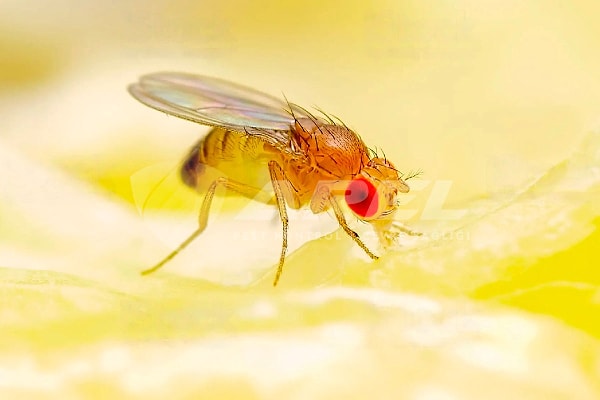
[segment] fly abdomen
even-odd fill
[[[245,183],[254,183],[253,174],[249,180],[248,173],[252,170],[258,168],[268,172],[266,168],[266,160],[271,158],[272,154],[265,152],[264,143],[260,138],[242,133],[227,130],[220,128],[214,128],[191,149],[182,166],[181,173],[181,178],[186,185],[199,190],[210,183],[219,176],[227,176]],[[209,169],[213,172],[208,173],[207,165]]]
[[[194,145],[186,158],[181,170],[181,177],[184,183],[193,188],[197,188],[201,175],[206,171],[206,165],[214,167],[217,167],[220,162],[232,158],[235,152],[235,144],[230,132],[219,128],[213,128],[207,135]]]
[[[203,146],[203,141],[200,141],[193,147],[183,163],[180,174],[182,180],[188,187],[196,188],[198,181],[198,177],[203,173],[205,168],[204,164],[200,162],[199,155]]]

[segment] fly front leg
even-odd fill
[[[198,220],[198,228],[173,251],[153,267],[141,272],[142,275],[147,275],[159,269],[184,249],[197,237],[204,231],[208,223],[208,218],[213,198],[218,187],[222,187],[236,192],[244,196],[266,204],[275,204],[275,200],[272,195],[254,187],[235,181],[229,179],[225,177],[221,177],[212,182],[205,195],[200,210]]]
[[[400,233],[403,233],[410,236],[421,236],[422,233],[411,229],[399,221],[393,220],[382,220],[370,222],[378,236],[380,243],[384,249],[390,249],[395,248],[399,245],[398,241]]]
[[[370,258],[375,260],[379,257],[372,253],[369,249],[360,238],[358,234],[348,226],[342,210],[332,194],[329,192],[329,201],[334,211],[337,220],[339,224],[342,228],[365,252]]]
[[[410,236],[422,236],[423,234],[422,232],[416,231],[412,229],[408,226],[399,221],[393,221],[392,225],[392,229],[395,229]]]

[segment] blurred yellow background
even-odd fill
[[[3,104],[12,132],[31,119],[42,119],[36,139],[16,132],[7,134],[29,151],[43,143],[46,158],[64,151],[63,135],[81,145],[67,144],[70,160],[77,156],[103,171],[118,161],[106,156],[120,147],[136,145],[136,153],[160,150],[163,158],[166,142],[176,142],[185,148],[191,141],[170,124],[171,132],[138,129],[106,144],[97,137],[109,134],[84,132],[86,125],[110,124],[109,119],[147,120],[150,125],[165,118],[139,108],[122,88],[141,74],[158,70],[183,70],[231,79],[276,95],[282,92],[300,104],[317,105],[343,118],[373,146],[381,147],[402,169],[423,169],[427,178],[455,180],[452,199],[464,199],[497,187],[518,185],[568,155],[584,134],[597,123],[599,52],[598,30],[594,18],[597,2],[578,2],[578,7],[542,2],[481,1],[473,2],[235,2],[123,2],[117,7],[99,2],[4,2],[0,35]],[[144,140],[162,141],[161,146],[138,146]],[[45,94],[52,104],[36,105]],[[181,125],[186,131],[203,132],[199,128]]]
[[[95,1],[0,1],[0,251],[1,301],[0,392],[12,398],[71,396],[154,398],[376,398],[452,399],[457,398],[600,398],[600,283],[598,241],[600,58],[600,2],[504,1],[493,0],[421,1],[123,1],[117,4]],[[382,149],[401,171],[424,170],[408,206],[420,211],[406,219],[427,237],[369,264],[347,239],[314,240],[289,256],[281,288],[270,289],[271,270],[277,258],[279,225],[266,223],[270,240],[259,243],[232,238],[233,230],[255,226],[218,218],[197,244],[159,274],[143,279],[137,274],[171,249],[156,230],[194,228],[193,214],[184,228],[168,218],[150,230],[137,212],[130,179],[145,168],[162,162],[173,166],[207,129],[151,110],[131,98],[125,88],[143,74],[163,70],[183,71],[225,78],[310,107],[316,105],[342,118],[369,146]],[[425,221],[421,214],[439,181],[449,182],[444,208],[466,210],[465,216],[453,221]],[[434,237],[458,229],[462,236]]]

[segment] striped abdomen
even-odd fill
[[[269,173],[267,165],[269,160],[279,158],[279,152],[265,149],[265,142],[256,136],[225,130],[221,128],[214,128],[195,145],[188,155],[181,169],[181,178],[187,185],[200,191],[205,190],[216,179],[223,176],[260,189],[270,182]]]

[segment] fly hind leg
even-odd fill
[[[235,181],[229,179],[225,177],[221,177],[212,182],[204,198],[200,210],[198,220],[198,228],[173,251],[157,264],[150,268],[141,272],[144,275],[150,274],[163,266],[189,245],[195,239],[204,231],[208,223],[208,218],[213,198],[218,187],[222,187],[236,192],[251,199],[268,204],[275,204],[275,200],[272,195],[254,187]]]

